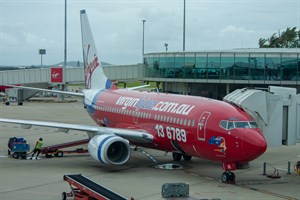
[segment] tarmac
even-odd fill
[[[224,184],[219,180],[223,172],[221,164],[199,158],[194,158],[190,161],[173,162],[171,154],[159,151],[143,148],[160,163],[174,163],[182,165],[182,169],[168,170],[156,168],[152,159],[137,151],[133,151],[130,160],[122,166],[110,166],[102,165],[91,158],[88,154],[66,155],[60,158],[47,158],[42,155],[39,160],[29,160],[15,159],[7,155],[7,143],[10,137],[24,137],[31,146],[31,151],[36,141],[41,137],[44,139],[44,146],[84,139],[88,136],[83,132],[70,131],[68,135],[51,128],[37,127],[30,129],[21,129],[19,125],[1,123],[0,128],[0,200],[21,200],[61,199],[62,192],[70,192],[70,185],[62,179],[64,175],[75,174],[81,174],[129,199],[150,200],[163,199],[161,192],[163,183],[189,183],[189,197],[183,198],[170,198],[174,199],[187,199],[191,200],[202,199],[220,199],[224,200],[241,199],[250,200],[259,199],[300,199],[300,178],[293,169],[296,162],[300,160],[300,144],[293,146],[269,147],[263,155],[250,163],[250,168],[235,171],[236,179],[236,184]],[[13,103],[9,106],[0,105],[0,117],[5,118],[27,119],[91,125],[95,125],[86,113],[80,100],[62,103],[58,101],[44,102],[27,102],[22,106]],[[280,175],[276,178],[270,178],[263,174],[263,166],[265,161],[267,163],[266,174],[271,176],[277,168]],[[288,171],[288,162],[292,163]]]

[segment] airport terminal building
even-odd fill
[[[238,49],[219,51],[183,52],[175,52],[149,53],[144,55],[144,74],[143,79],[147,81],[156,81],[161,89],[165,91],[183,94],[198,95],[212,98],[221,99],[227,94],[236,89],[245,87],[256,88],[266,88],[270,85],[284,86],[289,87],[295,87],[300,93],[300,49],[272,48],[258,48],[256,49]]]

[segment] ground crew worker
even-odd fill
[[[37,154],[36,159],[37,159],[41,151],[41,149],[43,145],[43,140],[41,137],[36,143],[35,147],[33,151],[33,153],[30,159],[32,159],[35,154],[36,152]]]

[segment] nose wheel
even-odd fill
[[[222,175],[222,176],[221,178],[223,183],[231,184],[235,184],[235,175],[234,173],[229,171],[225,171]]]

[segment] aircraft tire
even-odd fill
[[[184,155],[183,154],[183,159],[186,161],[190,161],[192,158],[192,156]]]
[[[235,184],[235,174],[233,172],[225,171],[222,175],[222,177],[221,178],[223,183],[228,183]]]
[[[229,177],[229,173],[227,171],[223,173],[221,178],[223,183],[228,183]]]
[[[182,154],[175,152],[173,152],[172,155],[174,161],[180,161],[182,158]]]

